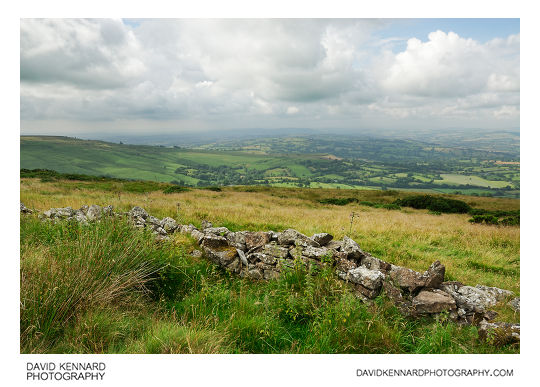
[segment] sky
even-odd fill
[[[517,129],[520,121],[520,19],[128,19],[20,19],[20,114],[22,134],[48,134],[75,135],[82,133],[155,134],[213,130],[251,129],[305,128],[360,132],[364,129],[424,129],[445,130],[452,128]]]

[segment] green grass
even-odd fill
[[[444,183],[449,184],[464,185],[468,184],[473,186],[484,187],[500,188],[505,187],[508,185],[512,185],[511,182],[505,181],[501,181],[487,180],[477,176],[472,175],[470,176],[461,175],[453,174],[441,174],[442,180],[435,180],[434,183]]]
[[[355,297],[349,285],[337,279],[329,265],[316,272],[307,271],[301,264],[290,268],[276,281],[260,282],[238,278],[204,260],[191,257],[188,253],[196,246],[190,237],[177,234],[170,242],[154,243],[152,235],[133,229],[119,219],[83,226],[69,223],[57,224],[42,222],[34,216],[22,216],[21,221],[21,352],[26,353],[514,353],[519,352],[519,346],[496,347],[480,341],[475,327],[460,327],[442,318],[413,320],[404,318],[384,295],[379,296],[373,305],[363,304]]]

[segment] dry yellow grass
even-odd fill
[[[247,229],[294,228],[308,235],[318,232],[330,232],[337,240],[348,234],[365,250],[392,263],[403,265],[423,271],[434,261],[438,259],[446,266],[448,278],[461,281],[474,286],[479,283],[509,289],[519,294],[519,259],[520,227],[503,227],[472,224],[468,222],[469,215],[444,214],[437,217],[422,210],[405,209],[400,211],[392,211],[356,205],[339,206],[325,205],[305,198],[308,191],[290,191],[279,189],[257,192],[237,192],[232,189],[225,189],[221,192],[196,190],[175,194],[156,192],[142,194],[91,189],[73,189],[73,183],[67,182],[53,183],[43,183],[36,179],[22,179],[21,184],[21,201],[28,207],[43,211],[52,207],[70,207],[77,208],[85,204],[113,205],[117,210],[126,211],[137,204],[156,217],[170,216],[183,223],[199,224],[202,219],[207,219],[218,225]],[[519,200],[463,197],[468,202],[484,208],[497,209],[519,209]],[[333,190],[336,196],[347,196],[345,190]],[[351,227],[351,212],[356,213]]]

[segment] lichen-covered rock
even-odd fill
[[[495,298],[497,302],[500,302],[509,299],[514,296],[513,292],[508,290],[502,289],[495,287],[491,287],[483,285],[476,285],[475,287],[489,294]]]
[[[213,225],[210,221],[206,220],[202,220],[201,225],[201,230],[205,230],[205,229],[213,227]]]
[[[112,205],[108,205],[104,207],[103,206],[102,211],[103,215],[108,216],[113,216],[114,214],[114,210]]]
[[[304,248],[303,247],[302,254],[304,256],[315,259],[321,261],[332,257],[332,255],[331,251],[324,247],[318,247],[308,246]]]
[[[222,266],[227,266],[231,264],[236,258],[239,262],[237,251],[234,247],[226,246],[215,247],[213,246],[205,245],[204,242],[206,242],[206,236],[203,240],[203,250],[205,254],[209,259]]]
[[[168,233],[172,233],[177,230],[178,226],[177,222],[173,219],[169,217],[165,217],[160,221],[159,225]]]
[[[463,309],[467,314],[474,313],[484,314],[490,307],[496,305],[497,302],[495,297],[488,293],[480,289],[474,287],[462,285],[457,282],[446,282],[441,284],[440,289],[449,294],[455,299],[457,307]]]
[[[359,245],[353,240],[349,237],[345,236],[342,243],[341,250],[347,254],[347,259],[353,260],[359,264],[361,263],[361,261],[366,255],[361,249]]]
[[[445,271],[445,267],[446,266],[442,265],[438,260],[433,263],[423,275],[425,282],[423,287],[430,288],[438,288],[444,280]]]
[[[380,290],[383,281],[385,277],[381,272],[375,270],[371,270],[361,266],[358,267],[350,270],[345,274],[338,274],[341,279],[357,284],[361,285],[366,288],[372,290]]]
[[[29,214],[33,212],[33,211],[29,209],[21,202],[20,205],[20,212],[24,214]]]
[[[87,205],[82,205],[79,210],[85,215],[86,215],[89,208],[89,206]]]
[[[83,224],[87,224],[88,223],[88,219],[83,212],[84,211],[78,210],[76,210],[74,215],[73,218],[79,223]]]
[[[205,236],[206,235],[197,229],[195,227],[191,232],[191,236],[196,240],[198,244],[201,244],[202,240]]]
[[[204,234],[204,235],[201,241],[201,246],[209,248],[223,248],[230,247],[234,249],[233,247],[229,246],[226,238],[222,236],[213,234]]]
[[[274,265],[276,264],[278,260],[275,256],[269,255],[259,252],[254,252],[256,253],[251,253],[247,255],[247,260],[252,263],[261,262],[268,265]]]
[[[433,289],[431,290],[423,290],[419,292],[417,296],[413,298],[412,304],[416,312],[422,314],[431,314],[440,313],[444,311],[456,311],[456,303],[453,297],[447,293],[437,289]]]
[[[278,243],[281,245],[286,246],[290,245],[303,246],[303,247],[307,246],[320,247],[320,245],[316,242],[305,235],[293,229],[287,229],[279,234],[278,239]]]
[[[492,344],[500,346],[520,342],[520,324],[513,324],[509,323],[497,322],[491,323],[483,320],[479,323],[478,330],[480,338],[487,341]]]
[[[392,265],[390,271],[389,269],[388,275],[394,283],[397,286],[411,293],[414,293],[419,290],[425,286],[425,277],[421,274],[413,270],[400,266]]]
[[[190,253],[191,256],[195,258],[199,258],[202,257],[203,254],[201,250],[196,249],[194,250]]]
[[[392,265],[384,261],[374,257],[368,254],[366,254],[362,260],[362,261],[361,265],[371,270],[376,270],[381,272],[385,275],[391,269]]]
[[[342,243],[344,242],[340,241],[332,240],[326,244],[325,247],[332,250],[337,251],[341,251]]]
[[[248,261],[246,256],[244,252],[245,251],[239,250],[241,249],[236,249],[241,262],[242,262],[243,265],[247,267],[248,265]]]
[[[288,257],[289,253],[289,249],[285,247],[278,245],[274,242],[269,243],[263,246],[261,252],[264,254],[269,255],[275,257],[279,259],[284,259]]]
[[[146,220],[148,216],[148,213],[142,208],[138,206],[134,206],[128,213],[128,215],[133,218],[141,218],[144,220]]]
[[[508,304],[510,307],[510,308],[519,313],[520,311],[520,299],[521,298],[517,297],[508,302]]]
[[[321,246],[326,246],[333,238],[333,236],[331,234],[327,233],[317,233],[310,237]]]
[[[248,251],[256,249],[261,247],[270,242],[270,236],[265,232],[245,232],[245,235],[244,233],[246,247]]]
[[[246,232],[242,231],[238,231],[240,232],[230,232],[226,234],[226,237],[229,244],[230,245],[240,250],[245,251],[247,250],[245,236]]]
[[[356,268],[357,266],[354,262],[347,259],[341,257],[337,257],[335,261],[336,261],[336,271],[338,274],[341,273],[344,275],[351,270]]]

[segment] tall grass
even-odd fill
[[[98,308],[122,302],[129,298],[145,292],[145,284],[164,266],[164,259],[160,251],[152,248],[150,239],[142,233],[134,232],[126,222],[106,220],[86,226],[82,226],[76,223],[65,223],[59,224],[43,223],[34,217],[21,221],[21,304],[20,309],[21,351],[31,352],[38,348],[45,351],[53,343],[68,323],[79,314],[91,308]]]

